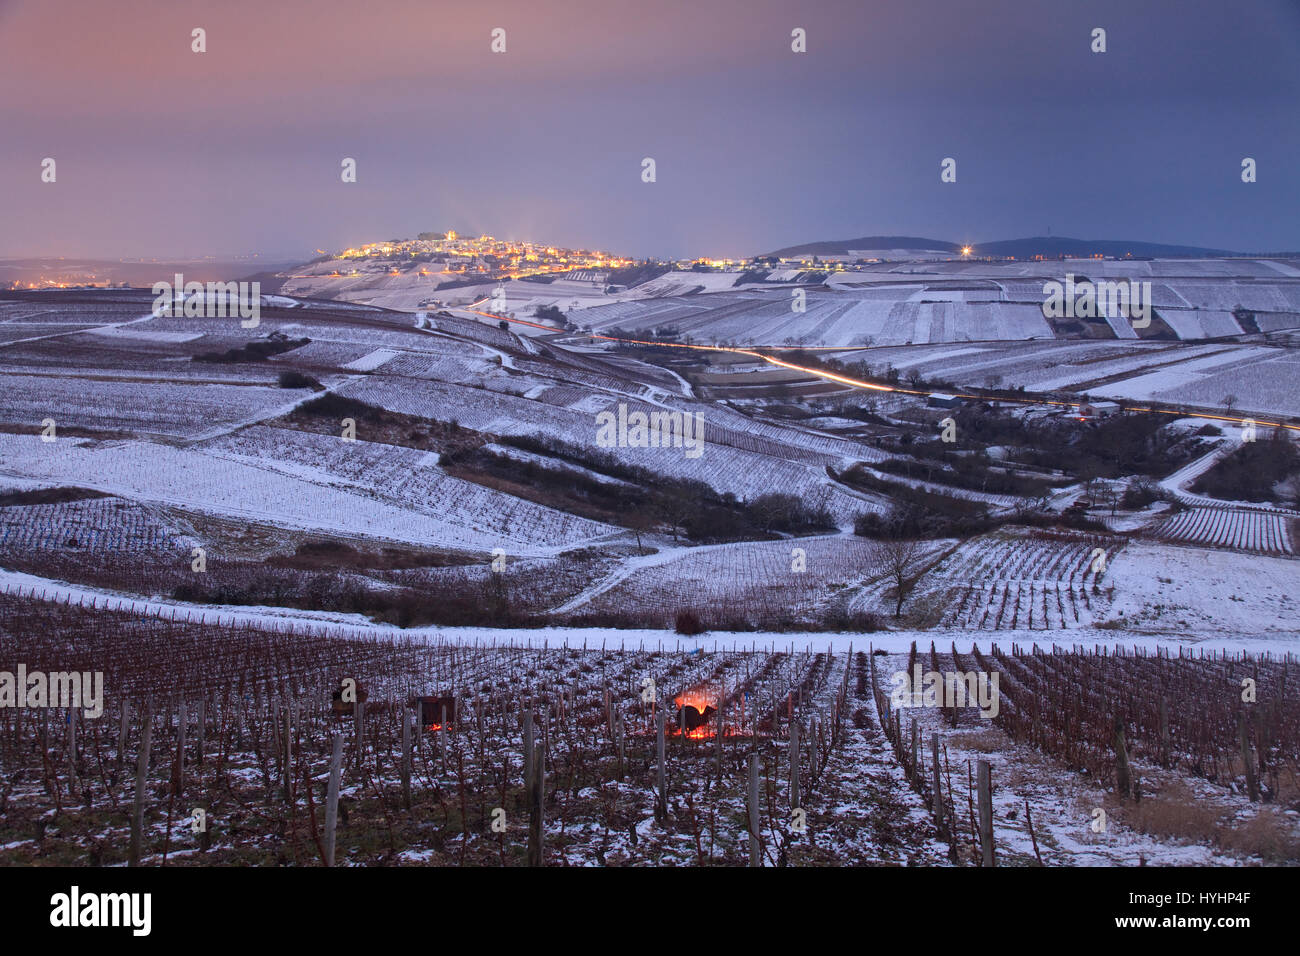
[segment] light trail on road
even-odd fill
[[[787,362],[752,349],[724,346],[710,346],[631,339],[585,332],[582,337],[591,339],[661,348],[676,348],[710,352],[721,352],[751,356],[774,366],[801,372],[830,381],[861,389],[920,396],[928,396],[934,393],[930,390],[918,390],[877,384],[818,369]],[[1236,424],[1281,428],[1300,434],[1300,426],[1278,421],[1236,417],[1220,414],[1182,411],[1140,406],[1121,406],[1122,411],[1161,414],[1177,417],[1199,418]],[[1082,403],[1061,401],[1044,398],[1011,398],[955,392],[950,394],[957,398],[981,401],[1006,402],[1027,405],[1042,405],[1079,409]],[[472,309],[462,309],[467,312],[487,318],[523,325],[553,333],[560,331],[553,327]]]

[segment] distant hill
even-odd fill
[[[960,252],[961,246],[954,243],[917,237],[895,236],[875,236],[846,240],[835,240],[807,243],[777,250],[766,255],[782,258],[794,258],[810,256],[845,255],[851,250],[909,250],[939,252],[955,254]]]
[[[1027,257],[1038,255],[1050,256],[1102,254],[1107,256],[1162,257],[1217,257],[1241,255],[1228,250],[1124,240],[1086,240],[1063,237],[1034,237],[977,244],[972,246],[972,253],[977,255]]]
[[[1242,255],[1228,250],[1122,240],[1088,240],[1065,237],[1033,237],[972,244],[972,254],[978,256],[1030,258],[1036,255],[1050,256],[1103,254],[1107,256],[1162,257],[1217,257]],[[960,254],[961,244],[932,239],[898,236],[872,236],[853,239],[816,242],[787,247],[768,254],[775,257],[792,258],[811,256],[847,255],[852,250],[890,250]]]
[[[249,271],[258,270],[251,278],[261,279],[263,292],[275,292],[283,281],[274,275],[278,271],[296,265],[288,260],[270,260],[258,257],[235,259],[204,258],[200,259],[150,260],[131,259],[111,260],[52,257],[0,259],[0,288],[17,282],[18,286],[48,287],[60,283],[68,286],[90,284],[101,286],[105,283],[147,288],[160,281],[171,282],[178,272],[188,281],[234,281],[250,278]]]

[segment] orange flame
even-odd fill
[[[720,695],[712,688],[703,686],[689,689],[674,697],[674,704],[680,709],[689,706],[694,708],[701,714],[709,707],[716,708]],[[680,715],[673,723],[672,736],[683,736],[687,739],[712,739],[716,734],[713,724],[717,714],[711,716],[710,721],[698,727],[688,730],[683,734],[680,724]]]

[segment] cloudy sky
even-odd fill
[[[0,0],[0,256],[297,255],[446,228],[641,255],[747,255],[798,242],[876,234],[901,234],[973,242],[1045,234],[1167,242],[1254,251],[1300,248],[1300,0],[684,0],[449,3],[436,0]],[[1242,157],[1258,161],[1258,183],[1241,183]],[[340,182],[342,158],[357,159],[358,183]],[[944,157],[957,159],[957,183],[939,181]],[[207,30],[207,53],[191,53],[192,28]],[[57,183],[39,181],[44,157],[57,160]],[[790,51],[794,27],[807,30],[807,54]],[[1094,27],[1106,29],[1107,53],[1089,50]],[[657,183],[640,181],[644,157],[657,161]],[[506,30],[506,53],[489,50],[495,27]]]

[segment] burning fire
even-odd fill
[[[707,689],[698,688],[686,691],[674,698],[674,703],[679,709],[686,706],[691,706],[702,713],[706,707],[714,707],[716,703],[716,696],[710,693]]]
[[[674,703],[680,710],[673,724],[672,735],[683,735],[681,711],[686,708],[691,708],[686,714],[687,728],[684,735],[687,739],[708,739],[715,736],[716,731],[713,725],[713,720],[719,695],[712,688],[698,687],[687,690],[674,698]]]

